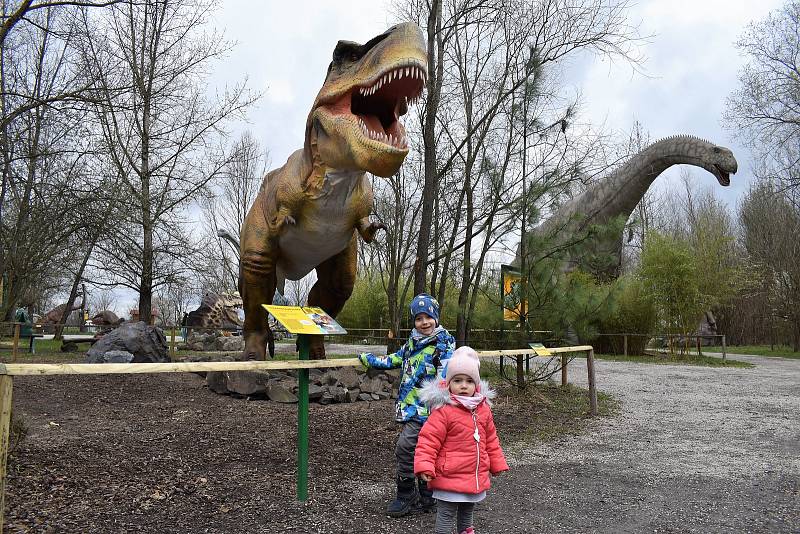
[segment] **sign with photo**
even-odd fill
[[[340,325],[328,314],[320,308],[314,307],[269,305],[263,304],[262,306],[280,323],[286,328],[288,332],[295,334],[321,334],[325,335],[338,334],[345,334],[348,332]]]

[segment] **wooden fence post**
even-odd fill
[[[594,357],[594,350],[590,349],[587,354],[587,367],[589,391],[590,411],[590,416],[598,416],[597,396],[595,380]]]
[[[567,385],[568,381],[568,368],[567,370],[568,362],[567,355],[562,353],[561,362],[562,366],[561,371],[561,386],[563,387]]]
[[[10,428],[12,404],[13,380],[11,376],[3,375],[0,378],[0,534],[3,532],[5,497],[5,487],[7,458],[10,433]]]
[[[174,326],[173,325],[172,332],[170,348],[170,356],[173,361],[175,357],[176,332],[176,327]]]
[[[628,335],[626,334],[624,335],[624,339],[623,352],[625,357],[629,356],[628,355]]]
[[[722,359],[725,360],[726,360],[726,335],[722,335]]]

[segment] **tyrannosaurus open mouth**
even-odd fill
[[[425,67],[413,61],[386,68],[369,82],[352,87],[333,102],[319,106],[337,118],[349,120],[356,124],[364,142],[380,145],[374,147],[385,150],[391,148],[404,152],[408,150],[408,146],[405,129],[398,119],[407,113],[409,106],[417,101],[423,90],[427,76]]]
[[[426,70],[422,67],[412,64],[391,68],[371,83],[355,88],[351,91],[351,111],[357,118],[363,134],[369,138],[402,149],[407,149],[407,142],[404,128],[398,118],[406,114],[409,106],[419,98],[426,80]]]

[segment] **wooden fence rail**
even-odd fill
[[[209,362],[89,364],[70,364],[0,363],[0,534],[3,530],[5,499],[5,479],[10,427],[14,376],[120,374],[195,372],[224,371],[285,370],[302,370],[299,374],[308,376],[307,370],[313,368],[356,367],[362,365],[356,357],[320,360],[255,361]],[[597,400],[595,382],[593,348],[589,346],[550,348],[551,353],[563,353],[586,352],[591,416],[597,415]],[[300,397],[298,407],[298,436],[308,434],[307,387],[298,392]],[[300,453],[298,460],[298,498],[305,501],[307,482],[307,454]],[[513,350],[482,351],[478,353],[480,358],[489,358],[509,356],[536,356],[534,349],[519,349]],[[302,449],[303,445],[298,437],[298,450]],[[301,358],[304,351],[301,346]]]

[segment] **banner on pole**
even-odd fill
[[[523,306],[523,298],[522,277],[520,272],[510,265],[501,265],[501,297],[503,316],[504,321],[520,322]]]

